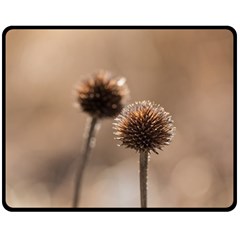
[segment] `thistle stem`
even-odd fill
[[[72,206],[75,208],[78,206],[79,198],[80,200],[81,186],[82,180],[85,167],[88,160],[91,149],[93,148],[95,139],[97,122],[98,122],[98,118],[96,117],[92,117],[91,121],[87,123],[87,125],[86,130],[87,130],[82,151],[82,153],[80,161],[78,162],[76,176],[75,176],[73,202]]]
[[[140,166],[140,194],[141,208],[147,208],[147,180],[148,162],[148,152],[144,151],[140,151],[140,162],[139,160]]]

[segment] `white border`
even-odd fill
[[[196,239],[238,239],[239,231],[240,213],[238,205],[232,212],[210,213],[194,213],[190,212],[176,213],[169,212],[151,213],[82,213],[78,212],[42,213],[14,213],[8,212],[0,205],[0,239],[22,239],[26,240],[39,239],[116,239]],[[12,25],[229,25],[235,28],[236,32],[240,32],[240,20],[237,1],[198,1],[156,1],[150,0],[146,1],[111,1],[107,0],[97,1],[90,0],[80,1],[25,1],[12,1],[2,1],[0,7],[0,28],[2,32],[5,27]]]

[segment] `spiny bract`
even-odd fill
[[[153,103],[149,101],[142,101],[131,104],[124,108],[117,118],[115,120],[114,127],[116,139],[121,141],[121,145],[137,150],[138,152],[143,151],[148,152],[152,151],[157,153],[157,149],[162,150],[163,146],[169,144],[174,134],[175,129],[173,125],[173,121],[170,116],[160,105]]]
[[[126,79],[122,77],[112,77],[111,73],[107,71],[102,70],[88,78],[87,80],[80,84],[77,88],[77,101],[80,105],[83,111],[89,114],[94,117],[102,118],[109,117],[114,117],[119,114],[123,107],[128,95],[128,89],[125,83]]]

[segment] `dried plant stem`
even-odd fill
[[[80,198],[81,188],[82,179],[85,167],[89,157],[90,152],[93,147],[95,139],[97,122],[98,122],[98,118],[96,117],[92,117],[91,121],[86,124],[88,124],[86,129],[87,131],[85,139],[85,141],[82,152],[82,156],[79,162],[78,163],[75,181],[74,184],[74,191],[73,202],[73,206],[75,209],[78,205],[78,203]]]
[[[140,196],[141,202],[141,208],[147,208],[147,180],[148,162],[149,153],[146,151],[140,151],[140,185],[140,192],[141,198]]]

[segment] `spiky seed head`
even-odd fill
[[[95,117],[101,118],[114,117],[119,114],[128,98],[128,89],[125,83],[126,79],[123,77],[113,77],[111,73],[107,71],[102,70],[94,74],[80,84],[77,88],[77,101],[83,111]]]
[[[153,103],[149,101],[143,101],[141,102],[136,102],[125,107],[115,120],[114,127],[115,133],[115,139],[120,140],[121,144],[128,148],[134,149],[139,152],[142,151],[148,152],[152,151],[158,154],[157,149],[163,150],[161,149],[170,143],[174,134],[175,130],[172,119],[168,112],[165,111],[164,108],[157,104]]]

